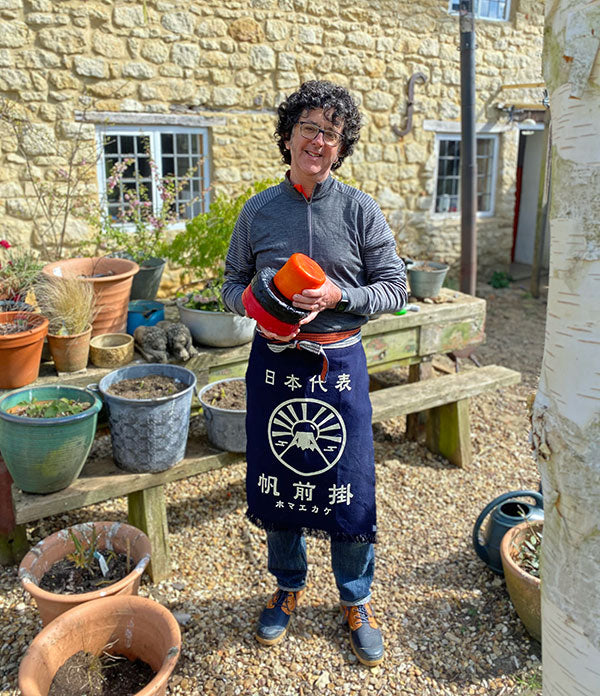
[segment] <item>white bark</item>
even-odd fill
[[[539,388],[533,411],[533,442],[542,476],[545,510],[542,556],[542,655],[544,696],[599,696],[600,687],[600,61],[598,54],[600,42],[600,1],[547,0],[544,72],[550,95],[552,138],[552,180],[550,214],[550,275],[546,340]]]

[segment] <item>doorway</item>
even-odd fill
[[[545,145],[545,135],[543,127],[534,129],[521,129],[519,137],[519,145],[517,169],[515,210],[513,226],[513,235],[512,262],[531,266],[533,262],[538,209],[538,200],[540,181]],[[549,262],[549,240],[546,234],[541,261],[541,268],[548,268]]]

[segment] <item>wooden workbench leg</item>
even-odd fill
[[[472,461],[472,451],[470,435],[469,399],[463,399],[456,402],[430,409],[426,437],[427,446],[432,452],[441,454],[453,464],[459,467],[467,467]]]
[[[1,456],[0,457],[0,565],[5,566],[19,563],[28,550],[29,546],[24,525],[16,525],[11,491],[12,479]]]
[[[152,579],[155,583],[160,582],[168,577],[170,570],[168,531],[164,485],[160,485],[128,494],[128,517],[129,523],[141,530],[148,536],[151,543],[152,553],[151,561],[149,565],[149,572]]]
[[[425,434],[429,411],[428,410],[417,413],[407,414],[406,421],[406,439],[413,441],[418,441],[421,436]],[[411,383],[431,378],[433,374],[433,367],[431,359],[409,366],[408,382]]]

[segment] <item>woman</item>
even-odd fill
[[[396,254],[394,237],[374,199],[330,176],[352,152],[359,137],[360,115],[356,104],[346,89],[325,81],[308,81],[279,106],[276,135],[282,158],[289,168],[282,183],[254,196],[245,205],[236,224],[227,257],[223,298],[230,310],[245,315],[242,294],[256,273],[266,267],[279,269],[294,252],[302,252],[316,261],[327,274],[323,286],[293,295],[293,306],[309,313],[297,331],[282,337],[259,326],[253,344],[247,372],[247,491],[249,519],[267,531],[268,567],[279,587],[261,614],[256,636],[260,643],[272,645],[283,639],[291,616],[306,582],[307,568],[305,533],[330,537],[332,565],[343,613],[349,626],[351,647],[360,661],[370,666],[381,663],[385,647],[370,604],[376,534],[374,457],[366,362],[359,328],[373,314],[400,310],[407,300],[404,264]]]

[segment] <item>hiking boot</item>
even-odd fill
[[[302,590],[294,592],[278,589],[267,603],[261,614],[257,631],[255,635],[257,640],[262,644],[267,645],[273,645],[279,642],[284,638],[290,619],[292,613],[296,607],[298,598],[302,594]]]
[[[382,662],[384,650],[383,640],[370,604],[366,603],[354,606],[341,606],[342,612],[350,630],[350,642],[352,650],[360,662],[368,666],[375,666]]]

